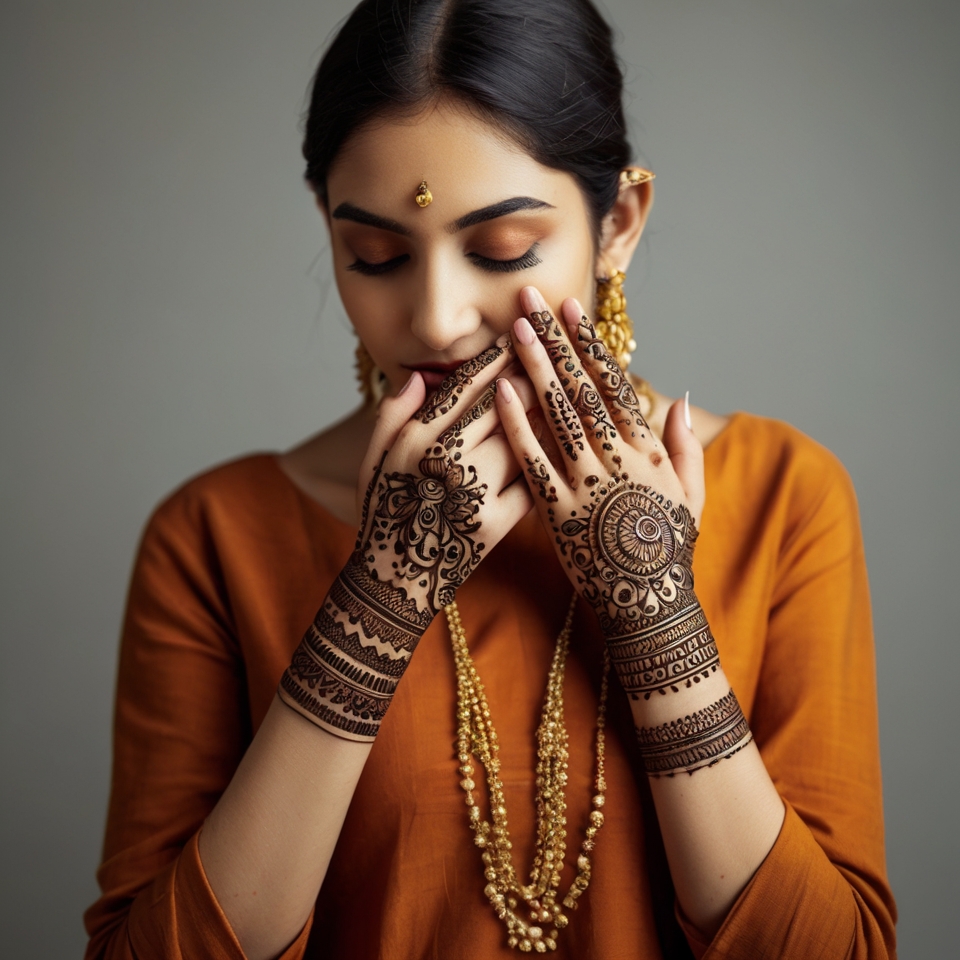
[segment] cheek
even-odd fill
[[[376,357],[384,360],[384,346],[396,340],[404,323],[405,313],[401,299],[388,283],[378,283],[344,270],[337,278],[338,290],[347,316],[360,338]]]
[[[557,238],[549,247],[545,247],[542,255],[543,263],[529,272],[531,278],[522,280],[521,287],[529,283],[536,285],[546,300],[554,309],[558,309],[562,301],[569,297],[576,297],[588,312],[594,311],[595,289],[593,247],[588,234],[571,233]]]

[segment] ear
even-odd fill
[[[652,180],[622,187],[612,208],[602,221],[598,267],[607,276],[615,269],[626,273],[637,245],[642,235],[653,201],[654,192]]]

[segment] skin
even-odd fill
[[[319,205],[330,233],[335,274],[343,303],[359,335],[387,379],[387,396],[378,410],[363,408],[279,458],[281,467],[296,484],[346,523],[358,523],[360,499],[382,450],[390,448],[395,470],[415,470],[426,444],[434,442],[452,417],[425,424],[410,420],[448,367],[481,353],[507,331],[520,341],[517,317],[547,306],[574,325],[591,298],[596,276],[628,267],[653,201],[651,183],[623,190],[595,242],[585,202],[573,177],[537,163],[511,140],[455,102],[439,101],[414,116],[388,116],[359,130],[343,147],[328,176],[328,206]],[[313,906],[371,746],[334,737],[276,699],[227,789],[208,818],[200,837],[200,852],[209,881],[248,958],[276,957],[299,934]],[[679,900],[687,916],[710,936],[776,840],[784,809],[753,744],[730,759],[694,776],[651,782]],[[535,501],[518,464],[533,445],[554,462],[560,454],[541,430],[542,450],[526,414],[537,410],[546,354],[536,341],[517,345],[518,359],[491,365],[463,394],[463,410],[496,378],[509,385],[498,392],[497,406],[467,430],[463,451],[482,477],[496,478],[484,508],[484,539],[490,547],[528,513]],[[704,505],[702,449],[723,428],[724,419],[693,407],[693,431],[684,425],[682,405],[659,395],[650,421],[664,461],[659,469],[650,466],[647,449],[629,449],[637,475],[652,471],[698,517]],[[729,689],[721,670],[695,690],[633,705],[636,724],[650,727],[714,701]],[[456,229],[452,225],[467,215],[513,197],[534,198],[544,205]],[[480,258],[502,260],[520,258],[534,246],[535,264],[507,272],[490,269]],[[371,276],[350,267],[359,260],[376,264],[398,259],[395,270]],[[404,232],[356,222],[356,209],[396,223]],[[412,199],[424,177],[435,199],[423,210]]]

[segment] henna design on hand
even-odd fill
[[[565,392],[560,389],[555,381],[550,381],[549,388],[544,395],[547,405],[547,411],[553,424],[557,442],[562,446],[568,457],[572,460],[578,460],[578,452],[584,451],[583,436],[576,414]]]
[[[530,320],[531,325],[544,347],[557,373],[558,378],[584,429],[592,432],[606,450],[613,450],[612,442],[617,438],[617,433],[601,394],[588,380],[567,339],[549,311],[531,312]]]
[[[331,733],[349,739],[371,741],[376,736],[399,681],[419,641],[441,606],[453,601],[455,591],[479,562],[484,545],[475,538],[482,524],[476,518],[488,487],[478,481],[475,468],[458,465],[438,442],[421,458],[418,474],[384,473],[382,457],[365,496],[363,520],[355,551],[333,585],[280,682],[279,693],[284,702]]]
[[[506,346],[494,345],[486,349],[476,357],[466,361],[443,380],[435,392],[427,398],[419,410],[414,414],[414,418],[423,423],[427,423],[453,409],[465,389],[472,384],[473,380],[481,371],[511,348],[509,341]]]
[[[525,456],[524,458],[527,465],[527,472],[532,482],[538,489],[540,497],[549,502],[557,502],[556,487],[550,484],[551,477],[545,464],[540,457],[534,457],[533,460]]]
[[[673,776],[684,771],[691,775],[697,770],[712,766],[734,755],[752,741],[752,735],[733,690],[729,690],[726,696],[708,706],[682,718],[654,727],[638,727],[636,731],[647,774],[652,777]]]
[[[561,552],[581,594],[595,609],[608,642],[611,658],[625,692],[634,699],[691,686],[720,667],[716,644],[694,591],[692,561],[697,532],[692,516],[684,505],[676,505],[648,486],[637,484],[620,475],[599,486],[590,487],[589,502],[567,519],[559,520],[551,506],[547,512]]]
[[[440,435],[438,442],[449,452],[462,446],[463,442],[461,436],[465,429],[471,424],[481,419],[483,415],[495,406],[496,394],[496,382],[485,389],[474,406],[469,409],[459,420]],[[451,455],[455,461],[461,458],[460,452],[455,452]]]
[[[577,337],[584,354],[596,361],[601,370],[598,379],[598,387],[607,403],[613,411],[614,420],[623,427],[629,427],[635,424],[648,432],[650,428],[640,409],[640,401],[627,375],[597,333],[593,324],[586,316],[582,316],[579,324]],[[647,435],[642,431],[641,436]]]

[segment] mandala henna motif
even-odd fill
[[[435,392],[429,396],[419,410],[414,414],[414,418],[424,423],[428,423],[437,417],[447,413],[457,404],[463,391],[472,384],[473,380],[482,370],[509,350],[511,346],[501,346],[494,344],[476,357],[466,361],[443,380]]]
[[[595,609],[608,642],[611,658],[624,690],[634,699],[691,686],[718,669],[719,659],[715,642],[693,589],[692,558],[698,531],[686,506],[676,505],[652,489],[619,476],[598,487],[588,484],[590,502],[570,518],[559,520],[550,507],[548,514],[564,558],[575,575],[579,591]]]
[[[438,443],[421,458],[418,474],[383,473],[384,458],[379,462],[365,497],[363,521],[355,550],[336,580],[281,679],[278,695],[290,706],[330,732],[348,739],[371,741],[375,738],[399,681],[424,631],[479,561],[484,545],[475,538],[482,524],[476,519],[487,487],[478,481],[474,467],[463,468]]]
[[[711,766],[734,755],[752,741],[752,734],[734,693],[731,689],[724,697],[710,705],[680,719],[654,727],[639,727],[636,732],[647,773],[652,777],[672,777],[678,773],[686,772],[691,775],[697,770]]]

